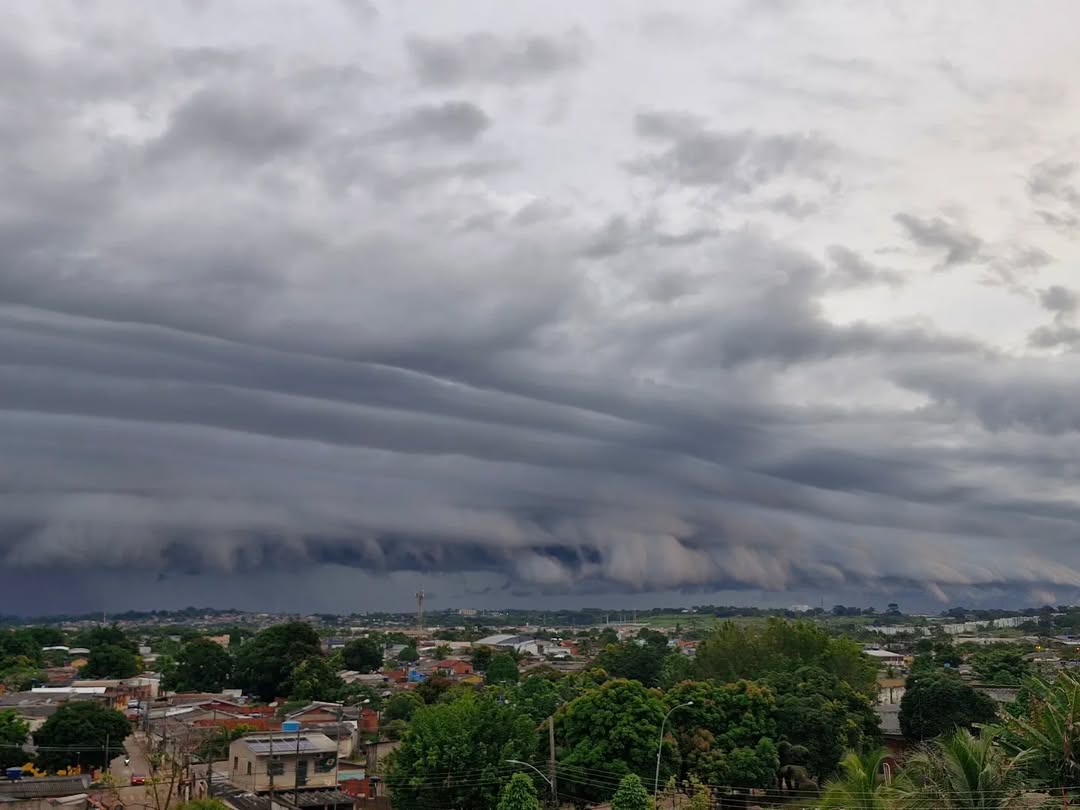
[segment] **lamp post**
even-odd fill
[[[656,765],[654,781],[654,801],[658,794],[658,789],[659,775],[662,752],[662,747],[664,736],[664,729],[668,719],[676,710],[694,705],[692,700],[685,703],[679,704],[668,711],[663,720],[661,725],[656,760]]]
[[[557,806],[558,798],[555,783],[550,779],[541,771],[530,763],[513,759],[509,759],[505,762],[529,768],[539,775],[549,786],[552,790],[554,806]]]

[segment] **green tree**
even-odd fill
[[[289,622],[265,629],[241,647],[236,657],[234,682],[248,693],[268,702],[286,693],[286,686],[296,666],[305,659],[321,655],[321,644],[318,634],[309,624],[301,622]]]
[[[514,683],[518,681],[519,675],[517,663],[513,656],[508,653],[499,653],[492,658],[485,675],[485,682],[490,685],[509,683]]]
[[[550,680],[536,675],[531,675],[517,687],[513,696],[513,700],[520,710],[526,713],[535,725],[539,725],[547,718],[553,715],[562,701],[558,686]]]
[[[470,656],[473,667],[476,672],[485,673],[491,662],[493,655],[491,648],[487,647],[478,647],[473,649]]]
[[[810,774],[822,779],[833,775],[848,750],[866,750],[880,745],[879,719],[869,700],[840,678],[818,667],[805,667],[794,673],[776,673],[765,679],[776,694],[776,719],[781,739],[804,749],[805,753],[798,764],[804,766]]]
[[[713,794],[709,787],[694,776],[690,777],[690,798],[689,802],[686,806],[686,810],[712,810],[715,806],[715,802]]]
[[[659,684],[665,661],[670,655],[665,637],[660,634],[663,639],[663,647],[653,643],[641,643],[634,641],[609,647],[596,659],[596,665],[602,667],[613,677],[637,680],[650,688]]]
[[[870,697],[876,693],[876,668],[857,643],[850,639],[833,639],[822,629],[807,622],[790,622],[774,617],[763,628],[723,621],[698,648],[696,659],[701,677],[727,682],[743,679],[758,679],[775,672],[793,672],[805,666],[816,666],[841,678],[856,690]]]
[[[706,783],[749,788],[762,788],[774,785],[780,762],[775,740],[778,736],[775,715],[776,704],[773,692],[766,686],[746,681],[722,685],[701,681],[682,683],[670,691],[664,700],[670,707],[681,706],[671,714],[667,727],[677,741],[683,774],[696,776]],[[655,752],[655,739],[651,744]]]
[[[185,692],[201,692],[214,693],[219,692],[228,685],[233,667],[233,659],[229,652],[217,643],[206,638],[197,638],[183,647],[174,667],[170,668],[168,673],[163,672],[164,687],[172,691]]]
[[[434,653],[436,660],[444,660],[451,654],[452,648],[446,644],[441,644],[436,646]]]
[[[394,797],[394,805],[401,810],[421,810],[432,807],[491,807],[497,805],[499,788],[504,776],[506,759],[529,761],[537,747],[537,734],[529,718],[510,707],[471,692],[463,692],[452,702],[423,707],[417,711],[399,749],[391,755],[387,773],[387,783]],[[455,779],[453,774],[469,774]]]
[[[38,647],[59,646],[65,645],[66,637],[63,631],[59,627],[51,626],[34,626],[26,629],[26,632],[33,638],[35,643]]]
[[[334,701],[342,690],[344,683],[336,674],[326,658],[320,654],[302,660],[293,669],[285,685],[285,689],[290,699],[308,701],[318,700],[323,701]]]
[[[87,658],[87,663],[80,671],[81,676],[91,678],[130,678],[138,674],[140,667],[135,654],[125,647],[111,644],[105,644],[92,649]]]
[[[72,646],[83,647],[92,650],[100,646],[117,646],[125,648],[134,654],[137,650],[137,646],[134,641],[127,636],[121,628],[114,624],[109,626],[98,626],[80,632],[72,639]]]
[[[27,630],[6,630],[0,632],[0,667],[5,667],[8,660],[17,658],[24,659],[32,665],[41,665],[42,659],[41,645],[37,641],[33,633]]]
[[[397,658],[399,662],[407,664],[417,661],[419,657],[417,649],[414,645],[409,645],[405,647],[398,653]]]
[[[611,810],[651,810],[652,800],[637,774],[628,774],[621,779],[616,791],[611,800]]]
[[[200,798],[190,800],[177,805],[175,810],[230,810],[230,806],[217,799],[211,798]]]
[[[985,728],[977,739],[965,728],[958,729],[927,744],[905,761],[904,772],[905,780],[910,786],[904,803],[907,810],[939,810],[944,807],[953,810],[1005,810],[1024,807],[1024,781],[1020,766],[1020,758],[1011,758],[996,743],[996,731]]]
[[[530,778],[522,773],[515,773],[502,792],[496,810],[542,810],[535,786]]]
[[[821,802],[822,810],[890,810],[897,805],[898,795],[896,789],[886,784],[883,776],[885,763],[889,755],[885,749],[877,749],[861,754],[849,752],[841,762],[841,775],[826,783]]]
[[[654,765],[660,728],[666,709],[658,693],[643,686],[640,682],[621,679],[608,681],[598,688],[585,693],[559,710],[555,717],[555,728],[562,752],[560,759],[566,770],[565,780],[572,786],[571,792],[591,800],[602,801],[610,797],[610,791],[588,777],[589,773],[603,771],[616,778],[633,773],[651,773]],[[664,776],[671,772],[677,748],[667,741],[662,759]]]
[[[17,713],[13,710],[2,710],[0,714],[0,768],[15,767],[23,764],[31,757],[22,749],[29,739],[29,724],[19,719]]]
[[[973,655],[970,662],[980,679],[987,683],[1006,685],[1019,685],[1025,680],[1029,673],[1028,662],[1024,659],[1022,650],[1015,647],[1003,646],[995,646],[994,648],[981,650]]]
[[[346,669],[363,673],[369,673],[380,668],[383,662],[383,648],[375,639],[368,637],[353,640],[346,644],[342,651],[343,662]]]
[[[1003,748],[1014,756],[1023,755],[1025,769],[1037,781],[1052,788],[1067,788],[1080,784],[1080,681],[1071,672],[1061,671],[1051,683],[1032,678],[1027,683],[1023,694],[1024,700],[1007,707],[1003,713],[1000,741]]]
[[[62,705],[33,735],[34,744],[39,750],[37,760],[38,766],[46,770],[56,770],[77,763],[98,767],[106,765],[105,745],[107,740],[114,754],[130,732],[130,724],[122,713],[92,701],[79,701]]]
[[[994,702],[990,698],[962,682],[956,675],[944,674],[916,675],[909,677],[900,706],[899,719],[902,733],[910,740],[926,740],[951,732],[957,728],[970,728],[977,724],[986,724],[994,721],[996,715]]]
[[[395,694],[388,700],[384,715],[387,721],[399,720],[410,721],[417,710],[425,705],[423,700],[413,692],[400,692]]]

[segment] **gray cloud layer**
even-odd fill
[[[268,22],[245,41],[224,9],[92,17],[84,32],[77,7],[12,16],[0,54],[6,92],[0,99],[0,439],[0,563],[41,583],[54,571],[83,570],[86,599],[124,573],[192,579],[196,602],[230,603],[225,582],[347,568],[381,576],[478,576],[492,595],[731,589],[779,592],[1067,595],[1080,589],[1080,571],[1070,556],[1080,525],[1071,481],[1080,444],[1074,364],[1076,292],[1055,276],[1052,253],[1018,238],[992,216],[961,226],[952,200],[872,195],[891,170],[857,126],[834,126],[830,113],[785,121],[763,100],[720,108],[700,94],[613,81],[619,67],[638,65],[636,26],[504,18],[486,32],[477,13],[425,21],[356,3],[323,22],[327,46],[314,51],[303,34]],[[1016,280],[993,305],[1030,307],[1017,341],[940,309],[935,283],[967,283],[963,295],[990,295],[956,276],[969,264]],[[1032,221],[1075,209],[1068,161],[1017,172]],[[844,82],[836,63],[802,53],[798,70],[817,64],[816,81]],[[872,94],[904,97],[888,71],[865,68],[857,81],[883,83]],[[35,595],[12,581],[0,610],[29,610]],[[723,26],[758,25],[760,15],[731,14]],[[694,31],[695,21],[667,19],[666,30]],[[707,37],[689,68],[710,58]]]

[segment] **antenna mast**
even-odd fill
[[[417,631],[423,631],[423,613],[424,591],[420,590],[415,594],[417,601]]]

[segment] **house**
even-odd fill
[[[322,723],[339,723],[345,714],[344,704],[319,701],[313,701],[304,707],[288,714],[287,719],[297,721],[305,725],[312,725]]]
[[[87,810],[89,797],[88,792],[90,781],[89,775],[41,777],[4,782],[0,782],[0,806],[14,810]]]
[[[234,740],[229,746],[230,783],[237,788],[258,794],[276,790],[283,791],[298,788],[310,790],[335,788],[338,744],[322,732],[302,732],[295,733],[251,734]]]
[[[904,655],[880,648],[863,649],[863,654],[868,656],[874,660],[879,667],[900,667],[904,665]]]
[[[444,659],[436,662],[433,667],[435,673],[444,676],[465,676],[473,673],[473,668],[471,663],[457,659]]]
[[[877,704],[886,706],[893,705],[899,705],[906,690],[906,681],[902,678],[879,678],[878,683],[878,693]]]
[[[496,634],[479,640],[473,643],[473,647],[492,647],[498,649],[509,649],[521,654],[543,656],[546,650],[555,645],[551,642],[523,635]]]

